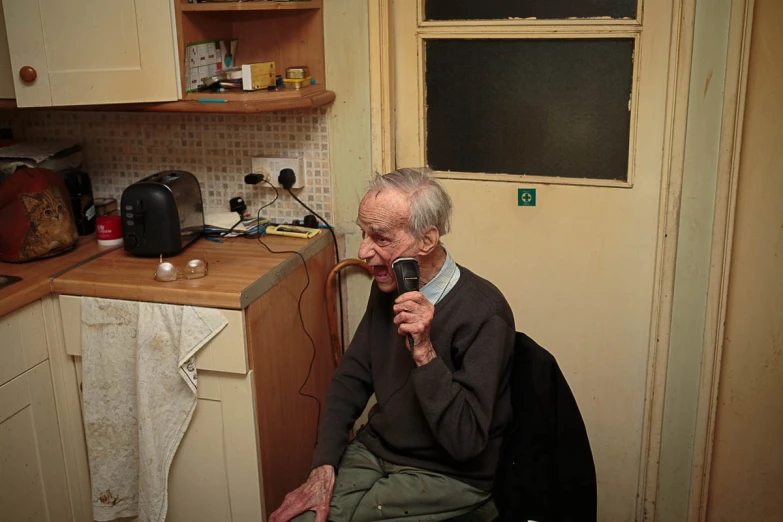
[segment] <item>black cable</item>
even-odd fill
[[[297,197],[290,189],[286,189],[293,198],[297,202],[326,225],[330,232],[332,237],[335,249],[336,262],[339,264],[340,260],[338,243],[336,237],[333,227],[322,217]],[[345,330],[342,310],[343,304],[343,299],[341,279],[341,275],[338,271],[337,276],[339,304],[339,310],[341,342],[341,347],[344,354],[345,349]]]
[[[240,218],[229,230],[222,234],[223,238],[224,237],[231,233],[238,225],[242,223],[243,219],[241,216]]]
[[[317,445],[320,423],[321,409],[322,407],[321,402],[317,397],[303,392],[303,390],[310,378],[316,357],[316,345],[314,340],[306,328],[302,312],[302,299],[306,290],[309,288],[311,281],[305,258],[297,251],[277,251],[273,250],[261,240],[260,232],[256,237],[257,241],[267,250],[273,254],[293,254],[298,255],[302,262],[305,272],[307,281],[298,298],[298,312],[301,325],[303,331],[311,343],[312,349],[312,355],[307,374],[304,381],[298,391],[298,395],[312,399],[317,403],[317,410],[316,433],[314,446]],[[279,195],[278,191],[272,184],[265,180],[275,191],[275,198],[269,203],[259,208],[257,214],[257,220],[260,221],[261,210],[268,207],[278,199]]]
[[[260,223],[261,217],[261,211],[270,206],[274,203],[279,199],[279,193],[276,187],[267,180],[263,180],[263,182],[269,185],[273,189],[275,193],[275,197],[268,203],[260,207],[257,212],[257,219],[255,225],[257,232],[252,235],[246,235],[247,238],[253,239],[260,238],[261,234],[261,227]]]
[[[236,227],[244,220],[241,217],[230,229],[226,229],[218,227],[211,227],[209,231],[204,233],[204,236],[209,237],[215,237],[220,238],[224,237],[233,232]],[[242,235],[245,233],[240,231],[237,234]]]

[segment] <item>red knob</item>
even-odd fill
[[[27,83],[31,83],[35,81],[37,77],[37,72],[33,67],[29,66],[25,66],[20,69],[19,75],[22,80]]]

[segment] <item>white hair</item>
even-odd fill
[[[408,195],[409,205],[408,227],[411,234],[419,239],[429,229],[434,226],[442,237],[450,231],[452,204],[451,199],[443,187],[430,175],[431,170],[427,168],[400,168],[390,173],[382,175],[376,175],[368,184],[367,193],[377,193],[387,189],[394,189]]]

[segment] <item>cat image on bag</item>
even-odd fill
[[[21,261],[54,255],[65,249],[74,245],[78,238],[78,233],[74,224],[70,208],[66,204],[58,190],[54,187],[49,187],[45,191],[37,193],[20,195],[30,225],[21,248],[19,259]]]

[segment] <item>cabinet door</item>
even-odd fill
[[[45,361],[0,387],[0,512],[3,520],[39,522],[72,521],[64,461],[57,421],[49,364]]]
[[[266,520],[268,514],[262,496],[263,485],[260,469],[253,386],[254,374],[252,370],[243,375],[198,370],[198,402],[190,424],[175,454],[169,473],[168,508],[166,522],[237,522]],[[75,357],[76,378],[80,390],[83,380],[81,358]]]
[[[10,57],[10,52],[8,47],[6,31],[4,21],[4,15],[2,3],[0,3],[0,99],[11,99],[15,97]]]
[[[261,494],[262,489],[253,400],[253,371],[246,375],[226,374],[214,372],[199,372],[198,403],[191,422],[172,463],[169,478],[169,509],[166,522],[202,522],[267,520]]]
[[[17,103],[21,107],[78,105],[165,101],[177,100],[176,64],[170,2],[161,0],[3,0],[3,4]],[[32,67],[37,74],[33,81],[23,81],[21,72],[24,67]]]

